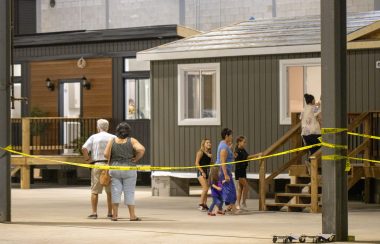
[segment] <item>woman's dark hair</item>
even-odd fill
[[[304,97],[306,104],[312,104],[313,100],[314,100],[314,96],[310,94],[306,94],[308,93],[304,94]]]
[[[214,184],[212,183],[217,183],[219,180],[219,171],[220,167],[218,166],[214,166],[210,168],[209,183],[209,185]]]
[[[241,141],[246,140],[246,137],[244,136],[238,136],[236,140],[235,152],[239,151],[238,150],[238,145]]]
[[[115,135],[119,138],[124,139],[128,137],[129,137],[129,136],[131,132],[131,128],[129,124],[127,122],[123,121],[124,122],[119,123],[116,128],[116,132]]]
[[[223,140],[224,140],[226,136],[228,136],[232,134],[232,130],[228,128],[224,128],[221,133],[221,136]]]

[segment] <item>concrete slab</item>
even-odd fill
[[[321,214],[292,213],[280,212],[258,212],[258,200],[248,200],[248,210],[237,216],[221,216],[211,217],[197,210],[198,197],[193,195],[199,194],[199,188],[191,188],[191,197],[151,197],[151,188],[138,188],[136,195],[136,214],[144,220],[140,222],[130,222],[128,218],[128,211],[124,206],[120,210],[121,221],[112,222],[106,218],[105,195],[100,196],[99,219],[93,220],[85,218],[90,212],[90,190],[86,187],[67,187],[65,188],[45,188],[26,190],[12,189],[12,224],[0,224],[0,243],[127,243],[205,243],[271,243],[273,234],[297,233],[314,234],[321,232]],[[356,236],[356,240],[362,243],[380,243],[380,205],[364,205],[360,203],[350,203],[349,222],[349,233]]]

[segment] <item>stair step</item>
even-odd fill
[[[309,193],[277,193],[279,194],[275,194],[275,202],[278,203],[299,204],[310,204],[311,202],[311,194]],[[319,199],[321,198],[321,194],[318,194]]]
[[[311,194],[309,193],[277,193],[276,196],[287,197],[296,197],[294,196],[303,197],[311,197]],[[321,194],[318,194],[318,196],[321,196]]]
[[[311,184],[297,183],[295,184],[287,184],[285,188],[286,193],[310,193],[311,188]],[[318,192],[320,193],[322,192],[321,185],[317,186],[319,187]],[[303,192],[301,191],[305,191],[306,188],[306,192]]]
[[[311,206],[311,204],[302,204],[284,203],[267,203],[266,205],[266,209],[269,211],[278,211],[285,207],[287,207],[287,211],[290,212],[300,212],[304,210],[306,208],[310,208]]]

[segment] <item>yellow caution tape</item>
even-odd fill
[[[343,132],[347,131],[347,128],[322,128],[321,131],[322,134],[334,134]]]
[[[134,166],[120,166],[98,165],[79,163],[69,162],[39,157],[39,156],[27,154],[17,151],[13,150],[11,146],[4,147],[0,147],[0,149],[6,151],[26,157],[34,158],[47,161],[80,167],[113,170],[128,170],[151,171],[160,171],[181,170],[194,169],[202,167],[206,167],[221,166],[215,164],[199,166],[152,166],[148,165]],[[240,163],[245,162],[256,161],[279,156],[307,150],[314,147],[320,147],[322,146],[330,148],[343,149],[348,149],[348,145],[341,145],[323,142],[321,137],[317,139],[319,139],[320,143],[312,145],[284,151],[277,153],[263,156],[251,159],[244,160],[224,163],[224,165],[228,165]],[[327,155],[322,157],[323,160],[336,160],[347,159],[346,170],[350,168],[350,164],[349,160],[358,160],[372,162],[376,163],[380,163],[380,161],[376,160],[358,158],[342,156],[338,155]],[[345,128],[322,128],[322,134],[329,134],[340,133],[348,130]],[[347,134],[355,136],[359,136],[374,139],[380,139],[380,137],[350,132],[347,132]]]
[[[209,167],[220,166],[220,164],[215,164],[199,166],[152,166],[148,165],[134,166],[118,166],[100,165],[96,165],[79,163],[69,162],[58,160],[50,159],[28,154],[13,150],[11,146],[4,147],[0,147],[0,149],[6,151],[26,157],[34,158],[42,160],[64,164],[69,165],[87,168],[91,168],[113,170],[128,170],[151,171],[163,171],[178,170],[195,169],[201,167]],[[312,145],[284,151],[277,153],[273,154],[245,160],[224,163],[223,165],[228,165],[252,161],[256,161],[288,154],[302,151],[307,150],[314,147],[322,146],[322,143]]]
[[[378,136],[374,136],[365,134],[361,134],[352,132],[347,132],[348,135],[358,136],[361,137],[373,139],[380,140],[380,137]]]

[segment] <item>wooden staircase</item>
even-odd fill
[[[312,203],[311,176],[308,174],[306,165],[294,165],[289,168],[289,174],[291,177],[291,183],[286,185],[284,193],[276,193],[274,198],[274,202],[270,203],[271,202],[266,203],[266,210],[271,211],[303,212],[312,212]],[[322,188],[320,184],[318,184],[317,191],[317,200],[318,204],[317,209],[319,213],[321,208],[321,204]],[[320,174],[317,179],[320,183]]]
[[[321,165],[321,160],[322,154],[320,150],[313,155],[309,157],[311,164],[310,168],[311,174],[309,174],[306,165],[302,164],[302,157],[306,152],[304,151],[293,154],[289,161],[282,167],[268,176],[265,175],[265,160],[260,161],[260,197],[259,206],[260,210],[265,211],[309,212],[316,213],[321,212],[322,206]],[[362,178],[366,179],[366,189],[369,177],[376,178],[380,178],[380,165],[376,165],[365,162],[351,162],[351,169],[348,175],[348,190],[356,184]],[[282,137],[276,142],[263,152],[263,156],[268,155],[274,152],[280,147],[290,142],[293,148],[301,146],[300,139],[298,141],[297,136],[300,138],[300,123],[292,117],[292,128]],[[369,112],[355,115],[354,119],[349,122],[348,131],[366,134],[377,133],[372,130],[372,121],[376,118],[380,118],[380,113],[367,113]],[[349,147],[348,156],[355,157],[373,158],[374,146],[373,148],[370,139],[364,138],[355,138],[356,141],[349,141]],[[267,187],[276,176],[287,169],[291,178],[291,182],[285,186],[285,192],[281,193],[276,193],[273,200],[266,201],[266,195]],[[369,194],[369,190],[365,189],[365,195]],[[365,197],[365,202],[368,202],[367,197]]]

